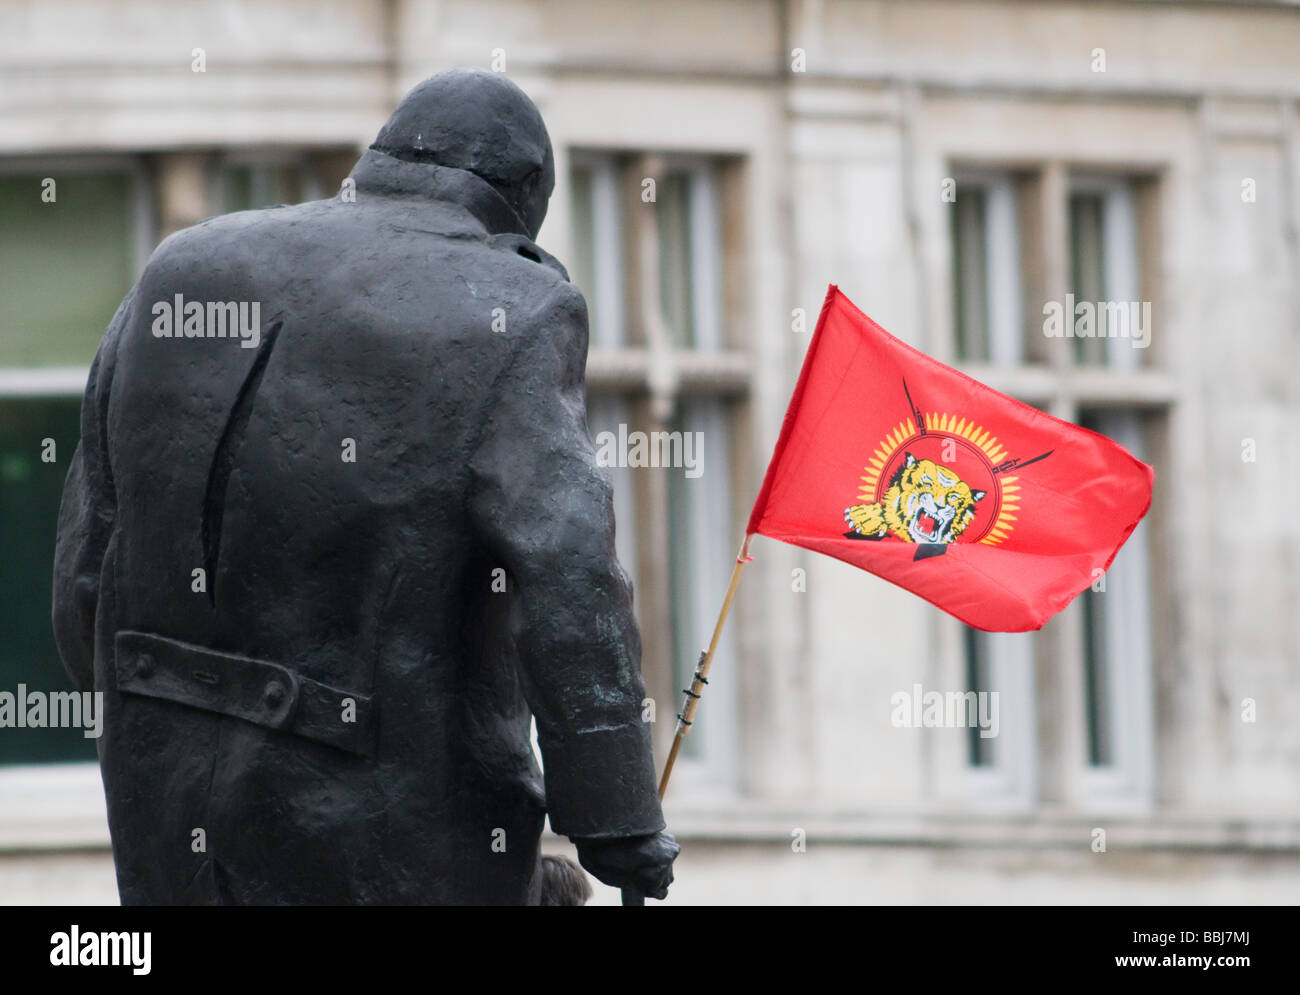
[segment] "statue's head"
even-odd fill
[[[537,238],[554,185],[554,166],[550,139],[538,109],[520,88],[500,74],[480,69],[457,69],[435,75],[416,86],[405,97],[375,139],[372,148],[398,158],[466,170],[485,180],[517,211],[531,238]]]

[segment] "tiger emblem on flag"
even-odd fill
[[[908,451],[880,502],[850,506],[845,510],[844,519],[858,535],[872,539],[883,538],[890,534],[905,542],[945,544],[954,542],[975,517],[975,505],[985,497],[986,491],[974,490],[951,469],[928,459],[917,459]]]

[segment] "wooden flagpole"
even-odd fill
[[[752,559],[748,554],[752,534],[746,534],[736,561],[718,618],[707,650],[702,652],[689,689],[685,689],[683,707],[678,719],[672,744],[658,788],[659,798],[663,800],[684,737],[692,725],[696,707],[701,697],[704,685],[708,683],[707,676],[738,586],[739,577],[744,565]],[[622,904],[626,906],[644,906],[644,896],[626,887],[622,892]]]
[[[674,737],[658,789],[659,797],[663,798],[684,737],[691,727],[696,708],[702,694],[703,686],[708,683],[707,676],[736,592],[741,571],[746,563],[752,559],[748,554],[752,533],[745,536],[735,563],[728,588],[707,649],[700,657],[690,688],[684,690],[683,710],[679,715]]]

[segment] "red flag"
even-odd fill
[[[987,387],[889,335],[832,285],[829,289],[747,530],[829,555],[892,581],[978,629],[1013,632],[1037,629],[1100,576],[1150,507],[1153,471],[1112,440],[1049,415]]]

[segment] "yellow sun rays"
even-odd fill
[[[876,493],[881,473],[889,458],[902,442],[917,434],[914,421],[910,417],[891,430],[870,458],[865,475],[861,478],[864,484],[859,496],[863,503],[873,503],[877,500]]]
[[[1002,496],[1002,502],[996,522],[986,535],[979,540],[983,544],[995,545],[1003,541],[1014,527],[1012,523],[1018,518],[1013,512],[1019,510],[1019,488],[1015,477],[1007,477],[1000,480]]]

